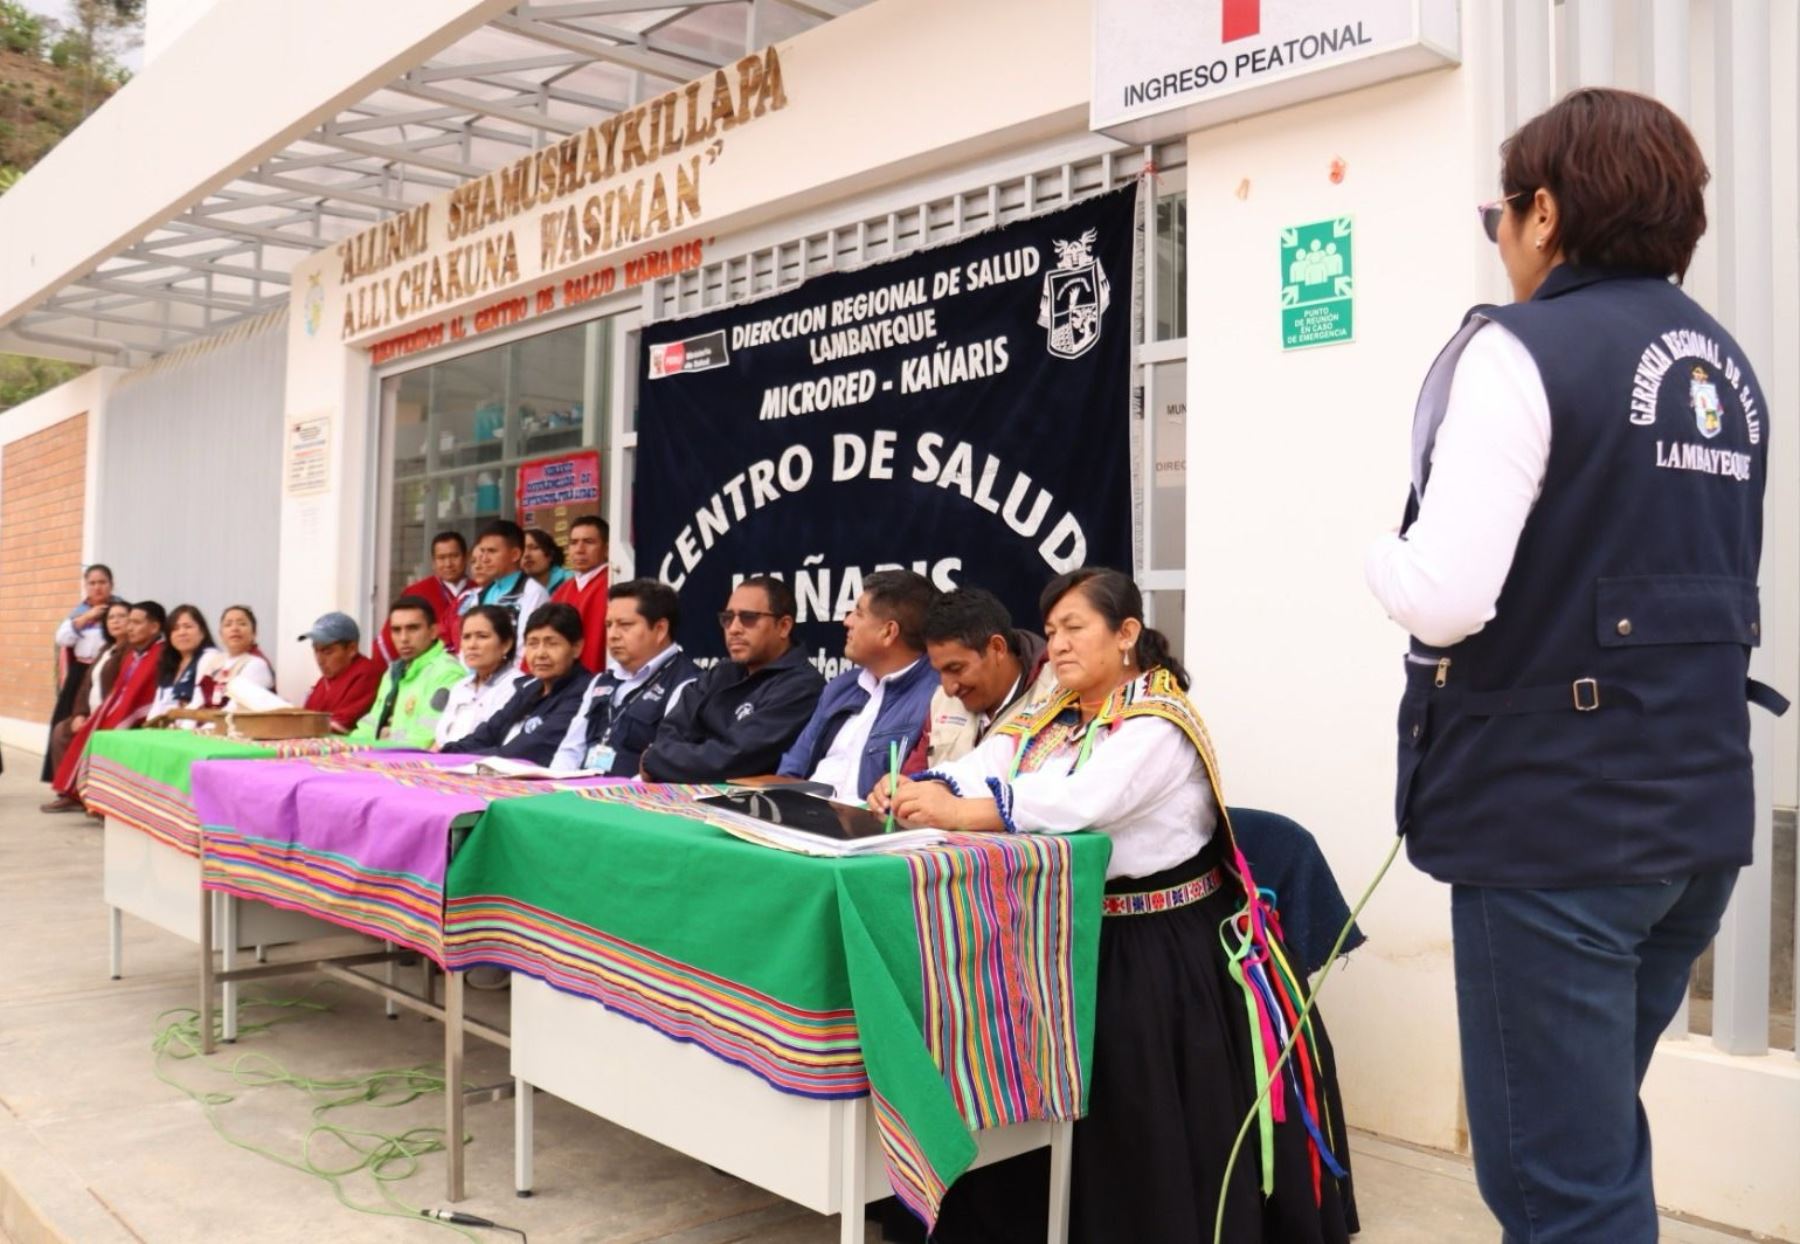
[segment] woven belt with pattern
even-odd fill
[[[1223,869],[1216,867],[1204,875],[1176,886],[1154,891],[1134,893],[1115,893],[1103,895],[1103,916],[1123,916],[1151,914],[1172,910],[1204,899],[1216,891],[1223,883]]]

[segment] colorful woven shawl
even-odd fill
[[[1204,722],[1170,671],[1159,667],[1113,691],[1083,731],[1078,716],[1079,696],[1067,690],[996,729],[995,734],[1019,739],[1014,772],[1035,772],[1074,738],[1083,738],[1083,758],[1099,740],[1126,721],[1147,716],[1167,721],[1179,729],[1200,756],[1219,816],[1219,830],[1225,835],[1228,862],[1245,898],[1243,906],[1219,929],[1234,980],[1241,989],[1252,1040],[1259,1054],[1255,1064],[1263,1193],[1268,1196],[1274,1188],[1274,1125],[1287,1119],[1290,1093],[1268,1088],[1281,1053],[1306,1002],[1306,983],[1285,949],[1271,895],[1257,886],[1231,826],[1216,753]],[[1292,1099],[1309,1134],[1315,1200],[1321,1199],[1324,1170],[1342,1179],[1346,1171],[1328,1147],[1329,1114],[1314,1027],[1309,1016],[1284,1071]]]

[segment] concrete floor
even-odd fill
[[[168,1011],[194,1006],[194,946],[127,917],[124,980],[108,981],[98,824],[79,816],[40,815],[36,758],[14,752],[0,785],[0,1244],[186,1244],[190,1242],[389,1241],[449,1238],[444,1227],[405,1217],[372,1217],[342,1208],[327,1183],[224,1141],[195,1099],[158,1079],[151,1044]],[[606,1241],[618,1244],[829,1244],[837,1239],[837,1220],[818,1216],[541,1094],[537,1106],[537,1196],[521,1201],[511,1195],[512,1113],[509,1102],[471,1107],[470,1199],[457,1208],[527,1230],[538,1244]],[[254,1035],[208,1059],[165,1064],[166,1072],[194,1091],[231,1094],[213,1113],[217,1126],[242,1142],[290,1156],[298,1153],[311,1121],[311,1101],[284,1085],[242,1086],[229,1073],[266,1057],[297,1074],[335,1077],[441,1059],[441,1029],[415,1015],[388,1022],[371,994],[302,977],[251,987],[265,997],[308,997],[332,1007]],[[1468,1164],[1459,1158],[1359,1134],[1353,1144],[1367,1244],[1489,1244],[1499,1236],[1479,1201]],[[334,1113],[334,1121],[389,1132],[441,1124],[441,1100],[432,1096],[392,1110],[363,1106]],[[410,1208],[442,1205],[443,1157],[426,1155],[413,1176],[391,1185],[392,1196]],[[486,1084],[507,1078],[505,1052],[471,1039],[470,1078]],[[1691,1224],[1667,1222],[1663,1239],[1698,1244],[1741,1238]],[[366,1174],[344,1180],[347,1199],[378,1205],[381,1196]],[[313,1157],[324,1165],[343,1161],[345,1150],[319,1139]],[[504,1013],[505,994],[476,995],[477,1008]],[[469,1238],[502,1241],[513,1236],[479,1231]]]

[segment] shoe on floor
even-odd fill
[[[500,968],[489,966],[477,966],[466,971],[466,983],[470,988],[485,991],[495,991],[510,988],[510,973]]]
[[[65,813],[81,811],[85,811],[85,806],[79,799],[68,796],[59,796],[58,798],[40,806],[39,811],[45,813]]]

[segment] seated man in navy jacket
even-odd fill
[[[823,688],[823,679],[790,640],[798,609],[792,589],[780,579],[760,576],[746,579],[734,590],[719,617],[729,658],[701,674],[663,718],[653,742],[643,753],[640,772],[645,779],[662,782],[705,782],[770,774],[806,724]]]
[[[548,767],[584,700],[592,675],[579,661],[583,642],[582,621],[578,610],[565,603],[541,604],[524,624],[524,658],[532,678],[522,681],[512,699],[466,736],[445,742],[438,751],[505,757]]]
[[[810,780],[833,787],[835,799],[856,803],[889,771],[891,746],[902,759],[910,753],[922,733],[939,679],[924,653],[924,620],[936,592],[927,578],[908,570],[883,570],[869,576],[853,610],[845,617],[845,656],[858,665],[829,682],[805,730],[782,758],[778,774]]]
[[[699,670],[672,638],[680,619],[678,593],[666,584],[651,579],[635,579],[613,585],[608,593],[605,649],[608,655],[606,669],[595,677],[551,764],[557,770],[597,769],[613,776],[634,777],[640,772],[642,752],[654,738],[664,717],[674,710],[684,692],[698,679]]]

